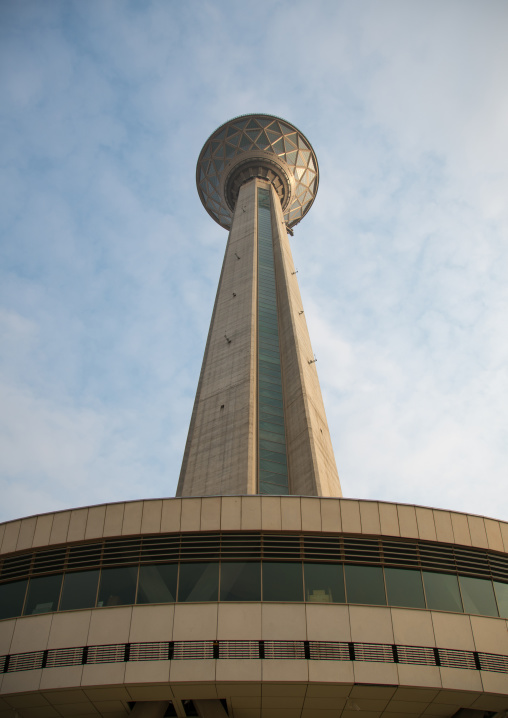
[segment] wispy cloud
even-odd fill
[[[296,232],[292,244],[345,494],[434,505],[508,517],[508,501],[503,492],[507,458],[506,341],[508,191],[505,78],[508,53],[503,33],[508,13],[506,3],[316,2],[310,15],[304,2],[272,2],[264,24],[244,5],[227,2],[125,4],[124,2],[3,3],[0,12],[0,72],[2,132],[0,246],[0,477],[3,498],[0,519],[66,506],[174,493],[226,236],[203,212],[194,185],[195,162],[206,137],[227,118],[256,110],[285,116],[309,136],[320,160],[321,184],[315,207]]]

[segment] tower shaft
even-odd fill
[[[341,496],[340,486],[315,365],[279,197],[270,182],[254,177],[240,187],[226,250],[209,332],[177,492],[177,496],[196,496],[256,493]]]

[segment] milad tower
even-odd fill
[[[191,718],[396,718],[426,716],[481,718],[508,716],[508,524],[494,519],[419,506],[342,498],[338,475],[288,237],[312,205],[320,182],[317,158],[307,138],[289,122],[266,114],[237,117],[218,128],[205,143],[197,164],[197,189],[208,214],[229,233],[186,445],[176,498],[121,502],[38,515],[0,524],[0,718],[127,718]]]

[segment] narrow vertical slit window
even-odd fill
[[[272,233],[270,198],[270,190],[259,187],[257,192],[258,206],[258,389],[258,401],[259,473],[258,490],[260,494],[271,494],[276,495],[289,494],[281,373],[274,257]]]

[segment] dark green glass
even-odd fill
[[[178,601],[183,602],[196,602],[217,601],[218,595],[219,563],[215,562],[208,563],[181,563],[180,568],[178,592]]]
[[[345,603],[345,598],[344,576],[342,564],[335,564],[304,562],[304,569],[305,597],[306,602],[330,603]]]
[[[12,582],[3,584],[0,584],[0,619],[10,618],[20,616],[22,612],[26,591],[28,581],[26,580]]]
[[[99,577],[99,570],[91,570],[68,573],[64,575],[64,579],[60,604],[60,610],[66,610],[90,608],[95,607],[96,602]]]
[[[425,601],[422,580],[420,571],[386,567],[385,570],[385,575],[388,603],[388,605],[404,607],[425,608]]]
[[[24,615],[31,615],[49,612],[56,611],[57,609],[62,581],[62,574],[38,577],[30,579],[24,611]]]
[[[260,458],[260,467],[265,470],[268,471],[286,476],[287,474],[287,469],[285,464],[275,462]]]
[[[278,443],[285,446],[285,436],[282,434],[278,434],[270,431],[264,430],[259,430],[259,437],[260,441],[262,440],[266,441],[267,440],[273,443]]]
[[[220,601],[261,601],[261,568],[259,562],[221,562],[220,591]]]
[[[427,608],[437,610],[441,610],[459,612],[463,612],[457,577],[456,575],[424,571],[422,573],[425,589]]]
[[[261,448],[260,453],[260,460],[267,460],[273,462],[281,463],[287,466],[287,458],[285,452],[280,454],[272,451],[267,451]]]
[[[488,580],[471,577],[459,576],[459,581],[464,608],[464,612],[478,614],[486,616],[498,616],[498,614],[492,582]]]
[[[376,605],[386,605],[386,600],[382,567],[373,566],[351,565],[345,564],[345,576],[347,596],[348,603],[352,603]]]
[[[155,603],[172,603],[176,601],[178,564],[176,563],[165,564],[145,565],[140,566],[139,578],[136,603],[140,604]]]
[[[264,561],[262,565],[263,585],[263,601],[270,601],[295,602],[303,601],[303,595],[302,564],[297,562],[268,562]]]
[[[97,605],[97,607],[103,607],[133,604],[135,600],[137,577],[138,571],[138,566],[127,566],[129,567],[107,568],[101,570],[100,584]]]
[[[284,485],[278,485],[270,483],[265,481],[260,477],[259,483],[260,489],[260,494],[266,494],[278,496],[285,495],[289,495],[289,491],[287,485],[287,480]]]
[[[278,452],[285,452],[285,444],[278,444],[273,441],[269,439],[265,439],[260,437],[259,442],[260,449],[263,449]]]
[[[494,584],[495,592],[499,611],[499,615],[504,618],[508,618],[508,583],[496,582],[495,580]]]

